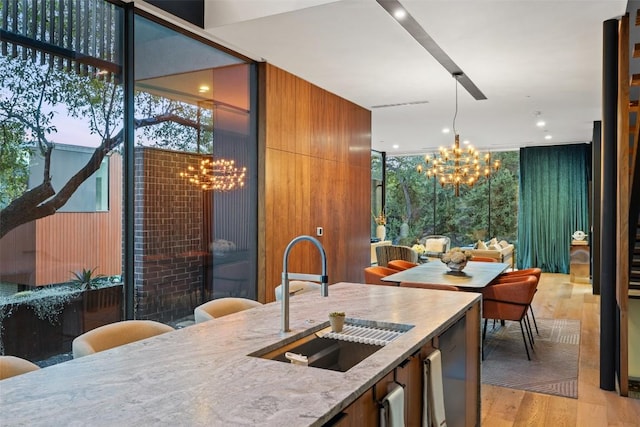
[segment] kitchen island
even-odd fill
[[[445,400],[456,401],[463,410],[462,425],[479,425],[479,321],[480,294],[345,283],[330,285],[328,298],[312,292],[290,298],[290,316],[291,332],[280,333],[280,303],[273,303],[39,370],[0,382],[0,416],[2,425],[100,425],[319,426],[327,424],[356,425],[368,419],[366,411],[379,397],[384,385],[393,380],[399,367],[414,366],[399,379],[413,384],[407,388],[407,405],[412,405],[411,416],[419,416],[422,384],[421,369],[416,360],[431,348],[440,348],[448,332],[462,325],[463,346],[455,345],[457,353],[456,381],[462,384],[462,394],[448,395],[445,383]],[[332,311],[345,311],[348,317],[374,321],[413,325],[408,331],[345,372],[295,365],[248,355],[284,342],[293,341],[311,330],[318,330],[327,325],[327,314]],[[447,355],[443,349],[443,360],[446,365]],[[461,361],[459,347],[464,347]]]

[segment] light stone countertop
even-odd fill
[[[461,317],[479,298],[480,294],[343,283],[329,286],[329,297],[308,293],[290,298],[290,321],[292,332],[280,333],[281,318],[279,302],[238,313],[15,377],[0,381],[0,425],[92,426],[159,425],[184,426],[317,426],[329,420],[406,358]],[[326,323],[329,311],[345,311],[348,317],[414,325],[416,326],[344,373],[328,370],[288,364],[247,355],[286,339],[292,340],[308,329]]]

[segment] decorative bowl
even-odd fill
[[[467,261],[465,261],[460,263],[450,262],[446,264],[449,269],[453,271],[458,272],[462,271],[465,267],[467,263]]]

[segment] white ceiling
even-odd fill
[[[548,0],[463,1],[459,0],[399,0],[408,12],[489,99],[477,101],[458,85],[458,111],[455,128],[463,140],[469,140],[476,148],[497,150],[540,145],[591,141],[593,121],[601,118],[602,22],[620,16],[625,12],[626,0]],[[205,0],[205,30],[231,47],[254,58],[261,58],[306,80],[372,111],[372,148],[394,154],[423,153],[453,142],[453,134],[442,134],[442,128],[452,127],[455,110],[456,80],[374,0]],[[547,122],[544,128],[536,128],[537,112]],[[418,103],[378,108],[373,106]],[[546,133],[553,139],[544,140]]]

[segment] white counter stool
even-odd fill
[[[260,306],[262,305],[261,303],[250,299],[231,297],[215,299],[194,308],[194,315],[195,323],[199,323],[203,322],[237,312]]]
[[[148,320],[126,320],[105,325],[89,331],[79,336],[73,340],[72,345],[73,357],[77,358],[147,338],[175,330],[170,326],[159,322]]]
[[[22,374],[40,369],[40,367],[29,361],[18,357],[5,355],[7,356],[0,356],[0,380],[1,380]]]

